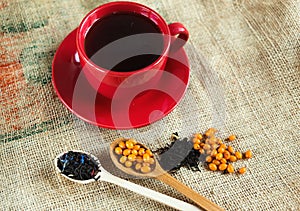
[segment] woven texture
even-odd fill
[[[57,48],[67,34],[78,26],[81,20],[91,9],[110,1],[96,0],[55,1],[41,0],[28,1],[14,0],[1,0],[0,5],[0,149],[0,199],[0,207],[4,210],[141,210],[170,210],[166,206],[106,182],[81,185],[70,182],[55,173],[53,161],[56,155],[66,150],[79,149],[94,153],[105,164],[108,159],[107,149],[111,141],[120,136],[133,137],[147,144],[153,149],[163,146],[169,142],[168,138],[172,132],[177,132],[184,137],[191,137],[194,132],[202,132],[213,125],[220,130],[218,136],[224,138],[233,132],[238,138],[232,145],[241,151],[252,150],[254,155],[253,159],[236,163],[236,168],[247,165],[248,172],[241,176],[235,174],[229,175],[209,171],[202,167],[200,172],[193,172],[187,169],[182,169],[172,176],[227,210],[300,210],[300,181],[299,174],[300,158],[299,113],[300,89],[300,6],[299,1],[286,0],[282,1],[237,0],[233,1],[175,0],[142,0],[136,1],[154,9],[168,22],[182,22],[190,32],[190,38],[185,47],[191,67],[191,78],[186,94],[177,107],[165,118],[149,126],[138,129],[121,131],[98,128],[80,120],[65,108],[58,98],[51,83],[51,63]],[[188,199],[155,179],[135,180],[129,179],[133,182],[191,203]]]

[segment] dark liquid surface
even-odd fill
[[[98,66],[115,71],[122,72],[126,72],[141,69],[151,64],[157,60],[163,51],[163,36],[157,25],[146,17],[145,16],[133,13],[116,13],[107,16],[101,19],[97,20],[89,30],[85,40],[85,50],[88,57]]]

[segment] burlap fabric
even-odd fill
[[[241,1],[161,0],[157,1],[143,0],[136,1],[155,9],[169,22],[182,22],[190,30],[190,39],[185,48],[191,65],[191,78],[186,95],[173,112],[160,121],[146,127],[135,130],[120,131],[98,128],[78,119],[65,108],[56,95],[51,83],[51,63],[55,52],[59,44],[70,31],[76,28],[86,13],[95,7],[108,1],[97,0],[55,1],[42,0],[38,1],[2,0],[0,4],[0,92],[1,112],[0,143],[1,155],[0,184],[1,210],[168,210],[168,207],[108,183],[97,183],[86,185],[73,184],[56,174],[52,161],[59,152],[72,149],[80,149],[92,152],[99,157],[104,164],[109,160],[106,153],[106,149],[114,138],[121,136],[133,137],[147,144],[153,149],[166,144],[171,133],[177,131],[182,136],[189,136],[198,131],[202,132],[209,127],[213,126],[220,129],[219,136],[223,138],[232,133],[237,134],[238,140],[233,143],[234,147],[242,151],[253,149],[254,158],[248,161],[237,162],[236,167],[247,166],[249,171],[243,176],[234,175],[224,175],[201,168],[202,172],[193,172],[187,169],[182,169],[173,176],[227,210],[300,210],[300,193],[299,170],[300,161],[299,110],[300,73],[299,69],[300,1]],[[190,200],[155,179],[138,180],[131,181],[188,202]]]

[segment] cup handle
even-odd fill
[[[173,52],[178,50],[184,46],[184,45],[187,41],[189,37],[189,33],[187,29],[180,23],[176,22],[168,25],[170,31],[171,37],[172,35],[171,44],[171,49],[169,49]]]

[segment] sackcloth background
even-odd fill
[[[0,0],[0,7],[0,152],[0,204],[1,210],[171,210],[168,207],[114,185],[103,182],[84,185],[75,184],[63,178],[56,173],[52,162],[56,155],[66,150],[79,149],[94,153],[104,161],[108,159],[104,152],[111,141],[120,136],[133,137],[147,144],[153,149],[163,146],[168,143],[170,134],[177,131],[183,137],[191,137],[194,132],[203,132],[212,125],[219,129],[218,137],[224,138],[233,132],[239,138],[231,145],[242,151],[251,149],[254,155],[253,159],[236,163],[235,167],[247,166],[248,172],[244,175],[223,175],[218,172],[211,172],[200,166],[202,172],[194,172],[183,168],[173,176],[227,210],[300,210],[300,188],[299,175],[300,158],[299,113],[300,69],[300,2],[289,0],[271,0],[267,1],[253,0],[212,1],[196,0],[136,0],[158,11],[167,22],[182,22],[190,32],[190,39],[185,47],[191,66],[191,78],[186,94],[174,111],[160,121],[143,128],[123,131],[98,128],[80,120],[65,108],[56,95],[51,82],[51,65],[56,49],[69,32],[78,26],[82,18],[92,9],[109,1],[99,0],[31,0]],[[153,179],[136,180],[128,179],[133,182],[191,203],[188,199],[164,184]]]

